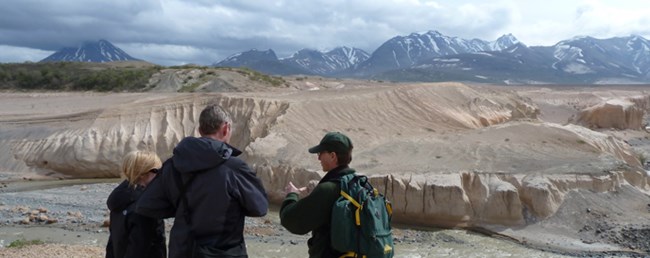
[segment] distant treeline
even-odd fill
[[[120,66],[116,65],[96,63],[66,62],[52,62],[48,63],[0,64],[0,89],[7,90],[44,90],[67,91],[111,91],[115,92],[126,91],[139,91],[144,90],[152,74],[162,69],[162,67],[150,65],[124,65]]]

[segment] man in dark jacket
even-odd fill
[[[311,231],[313,236],[308,240],[309,258],[324,258],[339,257],[343,254],[332,249],[330,232],[332,207],[340,195],[340,187],[336,179],[348,174],[355,173],[354,169],[348,167],[352,158],[351,154],[353,146],[349,138],[338,132],[330,132],[323,137],[319,145],[309,149],[309,153],[317,153],[322,169],[327,172],[312,192],[303,199],[299,199],[299,193],[305,191],[306,187],[298,188],[291,182],[285,187],[286,197],[282,204],[280,212],[281,224],[289,231],[295,234],[305,234]]]
[[[156,218],[176,217],[170,234],[169,251],[169,258],[200,256],[200,253],[207,253],[221,257],[247,257],[243,234],[245,216],[258,217],[266,215],[268,208],[267,195],[260,180],[247,164],[237,157],[242,152],[228,144],[231,136],[231,118],[220,106],[210,105],[200,113],[199,124],[200,138],[190,137],[185,138],[173,149],[173,156],[163,164],[162,172],[148,187],[139,200],[137,207],[138,213]],[[185,195],[181,194],[184,187]]]

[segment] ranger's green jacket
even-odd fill
[[[331,248],[330,239],[331,214],[332,208],[335,202],[340,196],[340,184],[335,180],[346,174],[355,173],[355,170],[344,166],[339,166],[326,174],[320,181],[316,187],[309,195],[300,200],[297,193],[288,193],[283,202],[280,211],[281,224],[290,232],[296,234],[305,234],[311,231],[313,236],[308,240],[309,258],[323,258],[338,257],[342,254]]]

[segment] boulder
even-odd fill
[[[598,128],[623,130],[628,129],[638,130],[643,129],[645,110],[636,106],[635,102],[625,99],[610,99],[594,106],[588,107],[580,112],[575,119],[575,123],[583,125],[589,128]]]

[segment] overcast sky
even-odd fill
[[[339,46],[357,47],[371,53],[383,43],[393,37],[436,30],[447,36],[492,41],[504,34],[510,33],[529,46],[550,46],[562,40],[585,35],[601,38],[620,37],[634,34],[650,39],[650,3],[646,0],[495,0],[491,1],[473,0],[348,0],[167,0],[0,0],[0,62],[39,61],[63,47],[77,47],[82,41],[106,39],[134,57],[163,65],[176,65],[189,63],[208,65],[234,54],[255,48],[260,50],[273,49],[279,57],[285,57],[302,48],[326,50]]]

